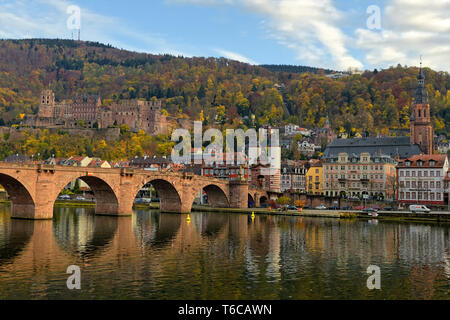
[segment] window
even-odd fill
[[[406,177],[409,177],[410,176],[410,172],[408,171],[406,171]]]
[[[414,192],[412,192],[411,197],[411,199],[414,199],[412,200],[416,199],[416,193]]]
[[[432,193],[430,193],[430,200],[433,201],[435,200],[435,195],[432,191]]]
[[[424,171],[424,177],[427,177],[428,175],[428,171]]]
[[[427,189],[428,189],[428,183],[426,180],[424,183],[424,188]]]
[[[400,171],[400,177],[403,177],[404,176],[404,172],[402,171]]]
[[[441,188],[441,182],[439,181],[437,182],[436,183],[436,188],[439,188],[437,189]]]
[[[441,193],[436,193],[436,200],[441,200]]]
[[[412,181],[412,188],[416,188],[416,181]]]
[[[400,181],[400,187],[403,188],[404,188],[405,184],[404,186],[404,181]]]
[[[406,192],[406,200],[409,200],[410,198],[410,192]]]
[[[406,188],[410,188],[410,181],[406,181]]]
[[[414,177],[416,176],[416,172],[414,171],[412,171],[411,176]]]
[[[440,171],[436,171],[436,177],[440,177]]]
[[[404,199],[404,192],[400,192],[400,199]]]
[[[434,171],[430,171],[430,177],[434,177]]]

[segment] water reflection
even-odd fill
[[[96,216],[93,209],[89,209],[77,208],[73,209],[65,208],[60,208],[55,212],[53,224],[53,228],[56,240],[63,250],[76,255],[82,258],[88,258],[95,255],[97,251],[100,251],[109,244],[116,232],[118,219],[110,217],[100,216]]]
[[[0,266],[8,262],[19,254],[30,240],[34,230],[34,223],[30,221],[20,220],[14,220],[9,223],[5,223],[5,214],[0,213]]]
[[[34,222],[10,220],[7,211],[0,211],[0,298],[53,299],[309,299],[449,299],[450,277],[449,225],[400,223],[285,217],[257,216],[253,219],[245,215],[232,215],[213,213],[195,213],[188,215],[161,214],[149,211],[138,211],[130,218],[97,217],[91,209],[58,208],[53,221]],[[78,264],[82,269],[82,290],[77,292],[67,290],[65,286],[67,265]],[[367,267],[373,263],[382,269],[382,291],[369,291],[366,286]]]

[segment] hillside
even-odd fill
[[[98,43],[67,40],[34,39],[30,40],[0,40],[0,125],[18,123],[20,113],[36,113],[39,93],[49,86],[55,93],[58,100],[69,99],[75,95],[92,93],[99,94],[107,105],[113,100],[133,98],[149,99],[155,96],[163,100],[164,109],[173,117],[181,117],[204,121],[205,125],[220,125],[224,127],[235,127],[252,124],[246,117],[255,114],[257,126],[268,122],[276,127],[289,121],[307,127],[322,126],[328,114],[332,127],[350,132],[367,131],[371,134],[393,134],[396,130],[408,127],[410,110],[416,85],[417,68],[397,66],[386,70],[370,72],[336,80],[325,77],[329,70],[320,71],[314,68],[286,66],[254,66],[222,58],[189,58],[138,53],[118,49]],[[437,133],[450,133],[450,79],[448,73],[425,69],[426,81],[431,103],[433,119]],[[240,124],[239,116],[245,119]]]

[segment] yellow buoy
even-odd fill
[[[190,215],[188,214],[186,219],[188,226],[190,224],[191,220]]]
[[[253,211],[251,216],[252,220],[256,219],[255,218],[255,215]]]

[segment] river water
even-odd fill
[[[53,221],[31,221],[11,220],[8,206],[0,206],[0,299],[252,299],[450,299],[450,224],[401,223],[372,220],[349,220],[271,216],[257,216],[253,219],[247,215],[211,213],[193,213],[189,215],[163,214],[153,211],[135,211],[132,217],[119,218],[95,216],[93,209],[73,208],[56,208]],[[66,284],[68,277],[67,268],[72,265],[79,266],[81,271],[81,290],[69,290]],[[381,290],[368,290],[367,285],[367,269],[371,264],[380,267]]]

